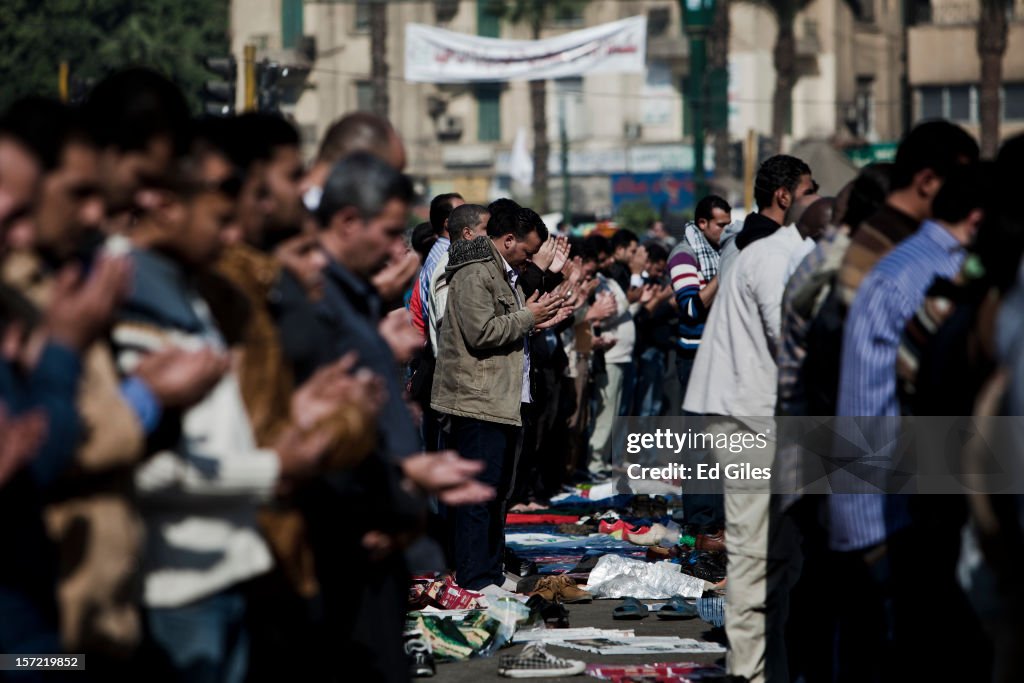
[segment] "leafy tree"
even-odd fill
[[[5,107],[16,98],[32,94],[58,96],[58,69],[61,61],[68,61],[73,79],[80,82],[99,79],[120,68],[131,65],[149,66],[167,75],[180,85],[197,110],[202,83],[211,78],[200,62],[200,57],[228,53],[228,0],[25,0],[3,0],[0,4],[0,72],[5,75],[3,88],[0,92],[0,107]]]
[[[548,173],[548,160],[550,152],[547,125],[546,98],[546,81],[542,80],[529,81],[533,136],[534,140],[533,159],[534,172],[533,181],[533,204],[539,212],[546,212],[549,206]],[[543,26],[547,21],[572,16],[582,9],[588,0],[492,0],[492,7],[497,13],[502,14],[513,24],[526,24],[530,29],[533,40],[540,39]]]
[[[659,217],[658,213],[647,200],[639,200],[622,203],[616,214],[616,223],[620,228],[624,228],[642,236]]]

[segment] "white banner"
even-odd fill
[[[646,16],[638,16],[541,40],[508,40],[464,34],[420,24],[406,24],[405,77],[407,81],[437,83],[494,82],[521,80],[543,80],[597,73],[641,73],[645,70],[646,47]]]

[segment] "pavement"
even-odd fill
[[[681,621],[662,621],[652,614],[640,621],[614,620],[611,615],[613,610],[622,600],[596,600],[588,604],[567,605],[571,628],[590,627],[613,629],[634,629],[636,636],[675,636],[715,642],[724,642],[724,635],[721,629],[715,629],[698,618]],[[441,663],[437,665],[437,675],[431,681],[438,683],[475,683],[479,681],[507,681],[512,679],[497,676],[498,657],[503,654],[517,654],[525,645],[513,645],[490,657],[459,662]],[[724,665],[724,655],[692,654],[617,655],[607,656],[549,645],[548,651],[557,657],[580,660],[590,663],[619,664],[639,664],[659,662],[692,662]],[[569,679],[562,678],[528,679],[536,681],[564,681]],[[597,680],[581,674],[577,680]],[[643,601],[648,604],[665,601]]]

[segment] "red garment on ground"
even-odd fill
[[[547,525],[568,524],[578,522],[579,517],[571,515],[541,514],[511,513],[506,515],[506,524],[527,525]]]

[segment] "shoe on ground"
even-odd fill
[[[515,593],[516,592],[519,581],[512,579],[506,575],[500,587],[504,591]]]
[[[591,602],[593,598],[588,592],[579,588],[571,577],[564,575],[546,576],[538,580],[530,592],[531,595],[539,595],[545,600],[551,602],[559,602],[569,604],[587,602]]]
[[[513,678],[541,678],[577,675],[584,672],[586,666],[583,661],[558,658],[548,653],[543,643],[539,642],[532,642],[527,644],[521,653],[517,655],[502,655],[499,660],[498,675]]]
[[[404,645],[409,667],[409,675],[413,678],[433,677],[436,673],[436,667],[433,655],[429,644],[420,636],[406,637]]]
[[[695,540],[695,550],[714,552],[726,552],[726,542],[724,529],[712,534],[698,534]]]
[[[646,532],[638,533],[623,533],[623,539],[635,545],[644,546],[651,546],[658,545],[661,541],[669,536],[671,532],[667,527],[659,523],[654,523]]]

